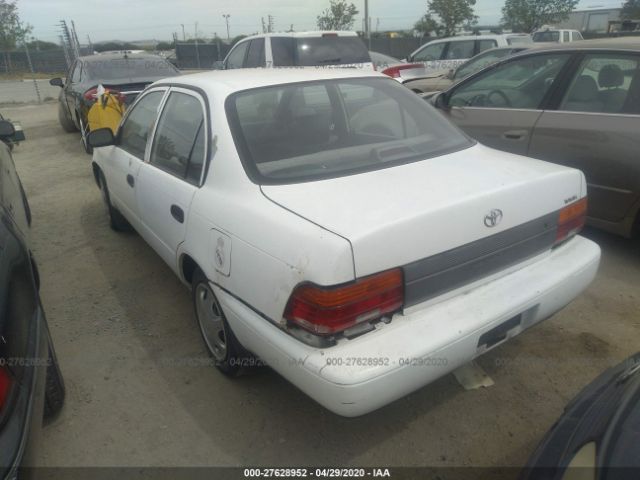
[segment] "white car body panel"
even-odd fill
[[[130,165],[114,146],[95,149],[93,163],[104,172],[110,187],[134,171],[139,193],[114,196],[114,204],[185,282],[183,265],[187,256],[198,265],[212,285],[231,328],[241,343],[321,404],[340,415],[355,416],[368,412],[428,383],[485,351],[477,343],[481,335],[520,313],[523,321],[506,336],[510,337],[544,319],[573,300],[593,280],[599,261],[599,247],[578,236],[554,249],[395,314],[390,324],[376,323],[375,330],[351,340],[340,338],[335,346],[320,349],[303,343],[288,332],[283,313],[294,288],[305,281],[330,287],[440,253],[548,214],[587,194],[584,177],[579,171],[492,150],[480,145],[417,162],[356,175],[291,185],[260,186],[252,182],[245,172],[226,117],[225,102],[229,94],[249,88],[322,79],[379,77],[383,75],[358,71],[297,69],[288,71],[260,70],[260,75],[244,70],[199,74],[167,80],[191,88],[206,101],[207,122],[212,126],[208,141],[211,152],[202,184],[195,187],[149,164],[150,138],[143,163]],[[398,364],[400,358],[425,358],[435,356],[447,358],[447,363],[436,368],[409,368]],[[346,357],[389,358],[389,364],[344,366],[330,363]],[[503,222],[490,232],[482,222],[487,212],[497,207],[504,211]],[[184,209],[184,224],[175,224],[168,210],[173,203]]]

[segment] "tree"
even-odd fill
[[[17,5],[15,0],[0,0],[0,50],[10,50],[15,49],[16,45],[24,41],[27,35],[31,30],[30,26],[21,24],[18,13]]]
[[[640,19],[640,0],[627,0],[622,9],[621,14],[621,19],[627,20]]]
[[[429,14],[425,14],[421,19],[416,22],[413,29],[423,36],[429,36],[434,32],[438,37],[443,27]]]
[[[323,11],[321,15],[317,16],[317,25],[320,30],[352,30],[355,22],[354,17],[359,13],[356,7],[353,3],[347,4],[346,0],[330,0],[330,7]]]
[[[476,3],[476,0],[429,0],[427,7],[427,14],[415,25],[422,27],[429,27],[429,31],[436,31],[439,35],[441,31],[444,36],[451,36],[455,34],[457,29],[463,25],[470,25],[476,23],[478,18],[474,13],[473,7]]]
[[[502,10],[503,17],[502,22],[504,26],[510,28],[515,32],[520,32],[531,33],[546,24],[551,24],[565,20],[579,2],[579,0],[506,0]]]
[[[42,51],[51,50],[57,50],[61,48],[58,44],[51,42],[43,41],[35,39],[36,40],[31,41],[27,43],[28,48],[32,50]]]

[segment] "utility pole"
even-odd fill
[[[227,37],[229,41],[230,39],[230,20],[229,20],[231,15],[229,14],[225,14],[221,15],[225,18],[227,33]]]
[[[365,4],[365,38],[367,39],[369,51],[371,48],[370,24],[369,13],[369,0],[364,0]]]
[[[268,33],[272,33],[274,30],[274,18],[273,16],[269,14],[268,17]]]
[[[186,42],[186,37],[185,28],[184,24],[181,24],[183,36],[183,42]]]

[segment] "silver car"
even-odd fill
[[[471,76],[431,99],[432,103],[443,111],[447,117],[480,142],[492,147],[577,168],[586,174],[589,192],[589,223],[594,226],[629,238],[640,225],[640,38],[630,37],[563,44],[525,52],[497,63]]]

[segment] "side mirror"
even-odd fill
[[[64,83],[62,79],[63,78],[56,77],[49,80],[50,85],[55,86],[62,88],[64,87]]]
[[[446,111],[450,110],[448,99],[448,95],[444,92],[440,92],[432,97],[431,102],[434,107],[441,110]]]
[[[91,147],[96,148],[114,145],[115,143],[115,136],[110,128],[101,128],[90,132],[87,138],[87,142]]]
[[[0,140],[9,140],[15,135],[16,131],[14,126],[11,122],[4,120],[0,120]]]
[[[223,70],[225,69],[224,62],[225,61],[219,60],[213,63],[212,69],[215,70]]]

